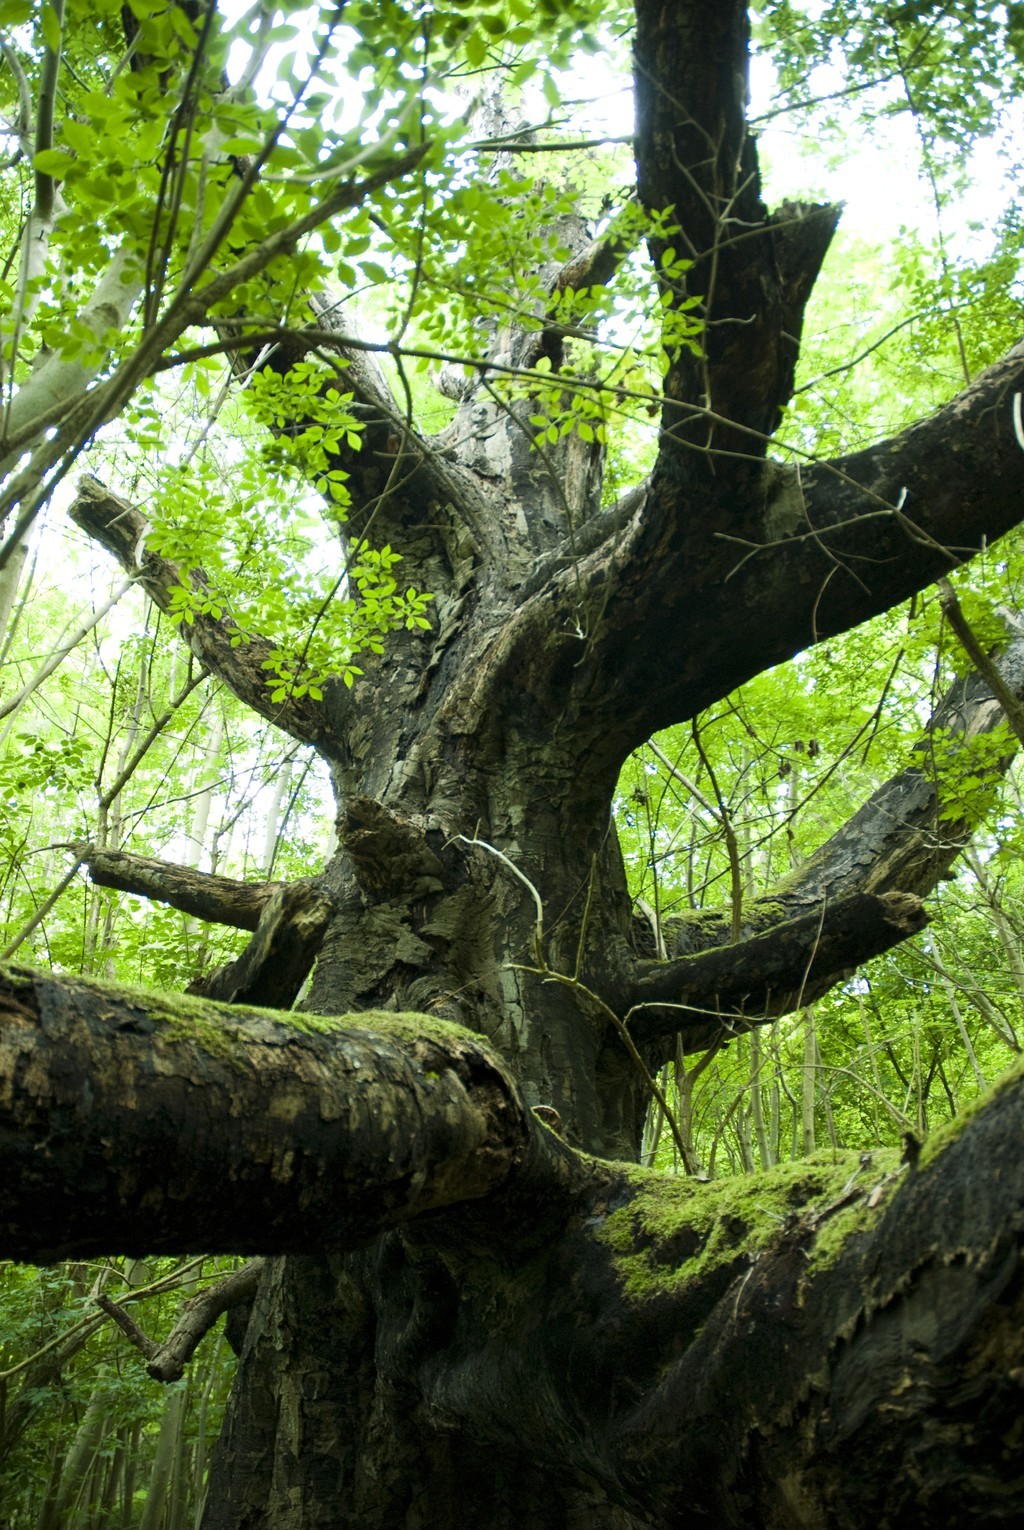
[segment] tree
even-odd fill
[[[183,1000],[8,966],[2,984],[3,1254],[42,1261],[95,1251],[264,1254],[205,1512],[206,1526],[550,1526],[1006,1523],[1020,1513],[1023,1488],[1011,1457],[1019,1424],[1019,1079],[922,1151],[819,1156],[748,1183],[665,1179],[634,1166],[660,1066],[717,1047],[814,998],[924,925],[923,898],[948,871],[977,821],[969,799],[944,812],[929,757],[972,750],[975,772],[996,773],[1012,751],[1002,713],[1022,691],[1020,642],[951,692],[907,765],[769,896],[747,897],[739,878],[721,910],[650,935],[633,913],[611,811],[619,772],[631,750],[775,664],[891,608],[1013,528],[1023,516],[1019,345],[909,429],[830,459],[777,460],[768,451],[792,395],[804,311],[837,223],[838,208],[798,202],[767,211],[746,112],[747,6],[638,3],[635,10],[636,199],[593,238],[568,191],[516,169],[543,145],[489,102],[471,130],[493,173],[441,172],[453,136],[431,82],[509,40],[527,66],[534,17],[526,4],[359,9],[346,67],[372,77],[362,144],[299,102],[325,65],[338,17],[313,32],[311,84],[275,115],[223,75],[230,30],[203,5],[102,7],[99,34],[47,5],[35,41],[5,43],[32,195],[7,338],[7,565],[78,451],[115,418],[157,441],[155,376],[224,355],[268,441],[262,467],[245,466],[224,554],[185,461],[143,506],[93,476],[80,481],[71,515],[179,624],[192,656],[249,707],[329,762],[338,803],[338,850],[321,871],[256,887],[106,846],[74,845],[93,879],[253,933],[244,951]],[[305,475],[332,508],[331,579],[302,598],[295,545],[261,539],[266,497]],[[657,396],[638,350],[604,374],[592,342],[642,239],[650,262]],[[355,333],[319,286],[326,269],[373,276],[412,271],[408,318],[383,346]],[[600,489],[610,417],[658,398],[659,430],[651,471],[607,504]],[[909,90],[935,63],[928,50],[978,41],[955,6],[929,21],[887,10]],[[451,420],[432,435],[418,421],[404,366],[420,352],[455,361]],[[436,334],[468,314],[480,349],[414,344],[405,334],[444,261],[457,268],[446,309],[428,310]],[[542,6],[551,57],[564,60],[601,13]],[[268,41],[274,18],[258,7],[253,36]],[[507,232],[508,268],[487,269]]]

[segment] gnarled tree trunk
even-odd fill
[[[398,633],[353,689],[269,705],[258,643],[232,649],[226,624],[200,614],[188,634],[195,653],[242,697],[329,761],[337,794],[338,853],[301,885],[252,889],[78,846],[96,878],[256,932],[248,952],[208,986],[213,997],[287,1007],[317,958],[304,1009],[313,1016],[409,1013],[466,1026],[504,1060],[505,1074],[461,1056],[460,1088],[511,1113],[515,1140],[494,1179],[459,1157],[441,1190],[374,1219],[375,1194],[392,1209],[395,1187],[365,1159],[363,1200],[318,1196],[300,1181],[343,1109],[322,1081],[343,1064],[240,1014],[259,1044],[295,1060],[314,1104],[263,1078],[252,1097],[227,1083],[225,1137],[209,1137],[188,1091],[212,1086],[197,1053],[176,1107],[208,1154],[210,1216],[144,1221],[146,1251],[187,1245],[220,1246],[271,1254],[251,1310],[205,1513],[206,1530],[453,1530],[464,1525],[624,1530],[642,1526],[1007,1523],[1024,1508],[1022,1482],[1003,1453],[1018,1428],[1019,1158],[1019,1090],[1004,1090],[981,1121],[924,1169],[872,1161],[802,1166],[757,1181],[772,1226],[713,1186],[675,1185],[666,1223],[636,1161],[652,1077],[678,1046],[694,1052],[808,1001],[925,922],[920,900],[959,852],[970,826],[936,819],[934,786],[909,769],[741,924],[675,931],[667,958],[653,960],[637,936],[611,811],[625,757],[656,728],[688,718],[768,666],[888,608],[1020,520],[1024,477],[1009,398],[1024,376],[1020,347],[934,418],[855,456],[797,473],[767,459],[768,442],[791,392],[803,311],[839,215],[827,206],[763,207],[754,142],[745,128],[746,5],[636,4],[638,194],[647,207],[670,213],[691,268],[667,285],[672,306],[699,294],[703,348],[672,353],[657,462],[647,483],[602,509],[602,447],[575,434],[535,452],[530,398],[502,395],[483,369],[440,438],[420,438],[373,365],[317,314],[317,343],[344,355],[365,428],[361,448],[340,458],[354,495],[353,529],[400,548],[408,576],[435,595],[432,630]],[[90,479],[72,512],[166,607],[178,570],[141,548],[142,513]],[[546,273],[550,292],[603,280],[618,256],[569,220],[558,231],[574,255]],[[424,1084],[431,1161],[409,1161],[407,1178],[429,1180],[449,1139],[498,1151]],[[557,373],[565,335],[542,315],[536,331],[495,330],[491,361],[527,369],[542,354]],[[385,1081],[379,1111],[411,1086],[373,1041],[341,1071],[354,1098],[368,1073]],[[244,1171],[248,1128],[231,1108],[290,1124],[290,1147],[251,1140],[276,1168],[264,1179]],[[965,732],[993,725],[999,708],[975,680],[947,703]],[[98,1240],[121,1237],[147,1192],[141,1180],[92,1223]],[[22,1257],[62,1251],[13,1217],[3,1246]],[[111,1133],[131,1156],[131,1113],[99,1129],[91,1168],[103,1178]],[[41,1011],[19,979],[11,988],[11,1028],[32,1026]],[[164,1045],[138,1006],[109,1023]],[[563,1145],[528,1114],[534,1105],[557,1111]],[[1024,690],[1019,644],[1003,658],[1008,684]],[[34,1074],[39,1116],[53,1117],[54,1102]],[[716,1238],[736,1255],[701,1262]],[[396,1149],[381,1129],[377,1167]]]

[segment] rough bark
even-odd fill
[[[531,1118],[504,1064],[473,1037],[418,1016],[400,1025],[366,1014],[301,1041],[303,1062],[280,1061],[297,1032],[268,1016],[208,1005],[189,1036],[153,997],[11,969],[4,975],[0,1051],[0,1166],[16,1189],[0,1224],[4,1252],[50,1258],[56,1246],[86,1252],[122,1241],[128,1224],[150,1252],[177,1252],[196,1229],[212,1249],[237,1248],[242,1201],[259,1250],[313,1253],[293,1269],[269,1265],[243,1353],[243,1377],[270,1346],[300,1374],[305,1401],[279,1399],[270,1451],[258,1386],[220,1446],[225,1466],[205,1523],[363,1526],[452,1524],[459,1499],[455,1462],[468,1466],[467,1495],[487,1451],[506,1501],[492,1522],[503,1526],[537,1491],[511,1482],[510,1445],[555,1484],[560,1522],[542,1509],[536,1524],[566,1523],[563,1494],[583,1482],[596,1515],[626,1513],[660,1526],[838,1525],[1008,1524],[1024,1512],[1024,1476],[1015,1462],[1023,1346],[1024,1165],[1002,1148],[1024,1130],[1024,1077],[1013,1073],[970,1120],[932,1142],[911,1167],[888,1154],[823,1155],[746,1181],[702,1185],[585,1157]],[[419,1466],[438,1465],[434,1497],[416,1502],[408,1466],[380,1488],[380,1432],[411,1396]],[[170,1118],[189,1121],[189,1137],[159,1177],[118,1150],[155,1147]],[[373,1401],[353,1435],[339,1438],[335,1423],[345,1390],[362,1383]],[[42,1183],[74,1180],[82,1205],[50,1210]],[[294,1311],[295,1292],[317,1300],[317,1353],[309,1353],[309,1314]],[[254,1123],[244,1104],[254,1076],[266,1112]],[[95,1088],[86,1096],[74,1086],[84,1047]],[[360,1340],[369,1311],[377,1332],[372,1358]],[[226,1075],[234,1112],[214,1103]],[[35,1175],[24,1172],[26,1148],[39,1159]],[[396,1466],[409,1438],[387,1446]]]
[[[185,997],[162,1003],[142,994],[10,967],[3,977],[4,1256],[25,1257],[29,1244],[43,1262],[117,1247],[128,1253],[193,1251],[197,1247],[258,1253],[357,1243],[391,1222],[492,1188],[525,1153],[530,1121],[501,1065],[469,1036],[440,1034],[396,1016],[378,1016],[378,1029],[335,1034],[331,1023],[284,1023],[272,1015]]]
[[[200,615],[185,635],[195,654],[257,712],[318,749],[333,769],[340,845],[321,877],[272,892],[189,881],[149,862],[88,858],[94,874],[256,932],[250,950],[214,984],[219,994],[289,1003],[316,953],[304,1019],[167,1001],[15,972],[3,989],[4,1248],[24,1258],[116,1249],[273,1253],[253,1309],[205,1514],[207,1530],[489,1526],[624,1530],[646,1525],[874,1526],[1009,1522],[1023,1510],[1020,1476],[1006,1457],[1018,1430],[1020,1174],[1020,1083],[1004,1088],[958,1138],[910,1171],[875,1161],[814,1161],[741,1186],[662,1185],[616,1162],[636,1157],[649,1089],[621,1031],[626,1014],[644,1067],[720,1034],[806,1000],[921,923],[920,899],[948,869],[970,825],[936,822],[936,790],[917,760],[765,904],[746,909],[745,939],[731,945],[720,920],[662,964],[640,953],[610,808],[626,754],[656,727],[685,720],[770,664],[887,608],[1021,520],[1024,458],[1013,436],[1011,395],[1024,385],[1021,346],[931,419],[851,457],[794,468],[768,459],[769,439],[790,394],[805,303],[835,227],[836,209],[800,204],[767,211],[745,118],[746,5],[637,0],[637,162],[640,199],[673,217],[692,265],[668,302],[700,298],[702,353],[673,345],[656,463],[647,482],[602,509],[602,448],[574,434],[536,452],[529,391],[503,399],[483,369],[460,393],[453,424],[431,440],[398,407],[379,368],[339,328],[328,300],[310,299],[320,353],[344,358],[363,442],[340,458],[353,495],[351,526],[398,547],[410,577],[435,595],[432,631],[395,633],[352,690],[270,705],[260,640],[232,649],[227,626]],[[597,250],[579,218],[556,230],[572,258],[550,262],[539,327],[494,326],[489,360],[505,369],[559,360],[563,339],[551,317],[560,285],[606,278],[615,251]],[[144,514],[95,480],[84,481],[72,514],[166,608],[173,583],[205,578],[146,552]],[[972,680],[952,706],[967,733],[997,720],[990,697]],[[556,1108],[565,1142],[537,1125],[532,1106]],[[271,362],[284,369],[313,343],[300,333]],[[304,933],[282,916],[292,894],[309,918]]]
[[[282,884],[278,882],[246,882],[209,873],[158,859],[76,842],[69,847],[80,863],[85,865],[94,884],[139,895],[167,904],[201,920],[254,931],[269,900]]]

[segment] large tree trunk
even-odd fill
[[[222,1037],[204,1029],[175,1095],[156,1095],[147,1123],[198,1144],[189,1175],[157,1192],[167,1147],[143,1141],[136,1105],[101,1120],[79,1159],[60,1159],[62,1112],[79,1108],[43,1079],[45,1050],[10,1065],[0,1145],[36,1130],[42,1156],[11,1150],[11,1173],[38,1190],[41,1165],[68,1188],[45,1235],[24,1209],[5,1214],[4,1247],[20,1257],[56,1257],[80,1198],[90,1245],[267,1252],[206,1503],[205,1530],[462,1530],[641,1530],[645,1526],[1001,1524],[1024,1512],[1024,1485],[1005,1458],[1019,1431],[1020,1212],[1019,1085],[925,1168],[818,1161],[759,1180],[750,1200],[682,1182],[658,1192],[635,1170],[652,1076],[677,1048],[702,1049],[807,1001],[924,923],[921,903],[971,827],[936,819],[934,783],[910,769],[736,930],[676,931],[668,960],[653,961],[637,936],[611,811],[624,758],[657,727],[687,719],[769,665],[887,608],[1020,520],[1024,473],[1008,399],[1024,375],[1019,347],[935,418],[855,456],[798,474],[765,457],[792,385],[804,307],[837,220],[835,208],[762,206],[754,143],[745,130],[746,5],[638,1],[638,188],[646,207],[672,213],[692,266],[668,305],[700,295],[704,351],[672,353],[658,459],[648,484],[601,509],[602,447],[573,434],[535,453],[528,395],[503,401],[481,374],[441,438],[420,439],[372,364],[315,312],[319,353],[343,353],[365,429],[360,450],[340,457],[354,495],[353,529],[400,548],[411,578],[435,595],[433,630],[397,633],[354,688],[270,705],[257,642],[232,649],[226,624],[201,614],[187,632],[194,653],[257,710],[320,751],[334,774],[339,850],[299,885],[253,889],[77,845],[95,877],[255,931],[249,951],[206,986],[214,997],[287,1007],[317,959],[304,1007],[312,1016],[413,1014],[428,1051],[432,1020],[460,1022],[504,1062],[465,1051],[412,1080],[379,1036],[327,1057],[315,1030],[284,1042],[267,1017],[242,1021],[269,1058],[236,1077],[216,1075]],[[181,572],[144,548],[142,513],[90,479],[72,513],[166,607]],[[145,1049],[164,1021],[113,996],[80,1067],[114,1091],[165,1078]],[[558,230],[574,256],[546,272],[550,291],[605,279],[615,258],[569,218]],[[562,332],[542,314],[539,329],[495,333],[491,359],[522,368],[564,362]],[[965,733],[994,724],[999,710],[976,680],[949,701]],[[19,978],[10,988],[7,1034],[32,1029],[40,1003]],[[364,1156],[332,1156],[351,1100],[380,1131],[346,1125]],[[126,1165],[103,1213],[85,1193],[106,1194],[110,1144]],[[529,1116],[536,1105],[557,1111],[563,1145]],[[1020,652],[1009,651],[1007,682],[1024,689]],[[446,1090],[452,1076],[488,1122]],[[19,1117],[19,1090],[38,1110]]]
[[[385,1244],[374,1257],[281,1259],[270,1266],[251,1315],[230,1411],[219,1441],[203,1524],[211,1529],[276,1526],[307,1530],[390,1530],[398,1525],[432,1530],[474,1524],[500,1530],[595,1530],[629,1530],[648,1523],[609,1501],[606,1493],[580,1470],[539,1465],[532,1453],[482,1427],[476,1435],[459,1420],[421,1397],[414,1382],[391,1375],[382,1355],[399,1340],[404,1344],[422,1321],[427,1346],[431,1324],[450,1321],[450,1313],[436,1310],[446,1275],[428,1260],[425,1289],[408,1269],[407,1250],[397,1241]],[[524,1423],[532,1405],[528,1388],[519,1399]],[[492,1298],[497,1303],[512,1299],[497,1281]]]

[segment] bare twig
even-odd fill
[[[148,1374],[158,1381],[171,1382],[181,1378],[185,1366],[201,1340],[224,1311],[249,1301],[254,1295],[265,1264],[265,1259],[256,1258],[186,1301],[180,1317],[166,1340],[160,1343],[150,1339],[123,1308],[104,1295],[97,1297],[97,1304],[117,1323],[129,1340],[146,1357]]]
[[[964,615],[955,593],[947,579],[943,578],[938,581],[941,607],[961,646],[1000,704],[1012,729],[1020,742],[1024,745],[1024,708],[1007,685],[995,663],[982,647]]]

